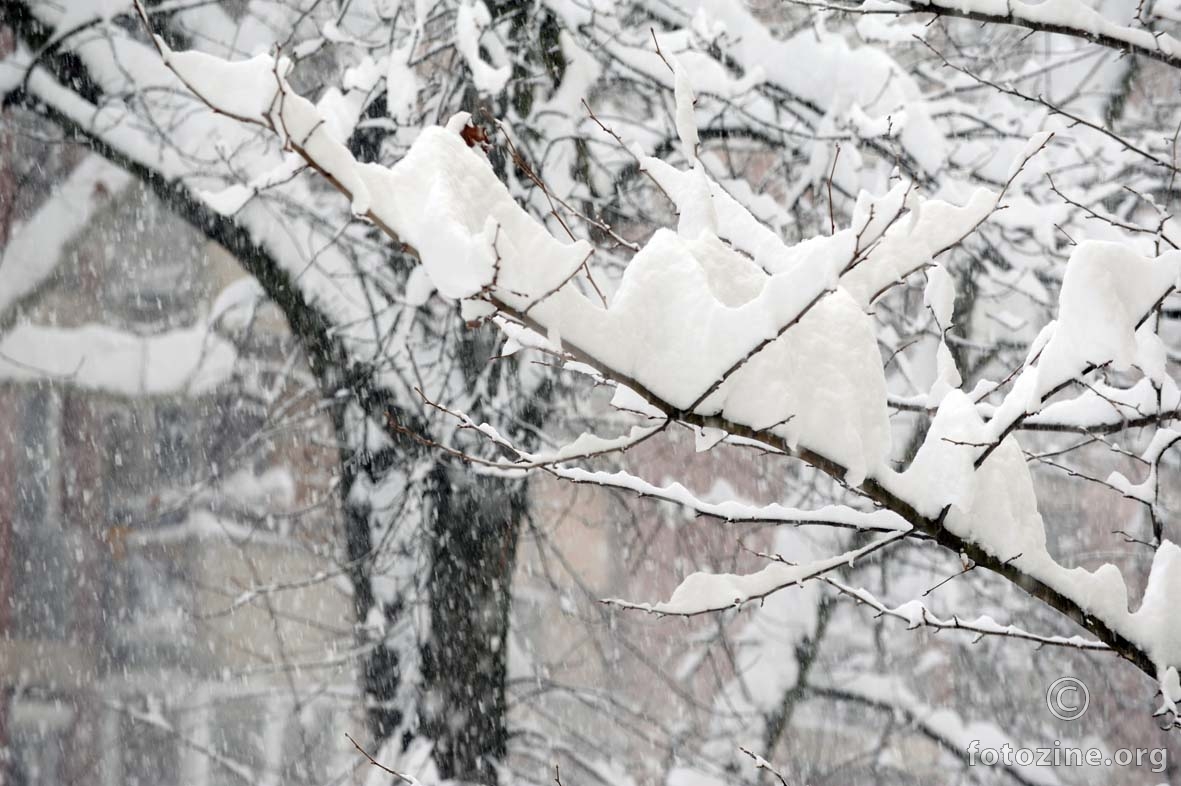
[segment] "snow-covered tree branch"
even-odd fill
[[[1125,246],[1094,241],[1079,245],[1066,265],[1056,321],[1047,325],[997,406],[986,415],[959,386],[960,375],[946,346],[941,350],[939,379],[928,397],[939,401],[929,430],[911,464],[899,472],[889,466],[888,402],[872,322],[865,312],[890,288],[929,267],[926,299],[938,325],[951,325],[955,286],[936,258],[969,235],[1000,205],[1001,196],[980,190],[961,205],[914,196],[910,184],[900,184],[880,198],[860,197],[847,228],[791,246],[781,242],[712,179],[700,163],[690,75],[675,60],[677,130],[689,168],[678,170],[634,150],[639,166],[672,200],[679,216],[676,230],[659,230],[632,259],[607,307],[587,293],[590,244],[557,239],[516,204],[481,154],[461,136],[469,116],[457,115],[445,128],[425,129],[403,158],[390,168],[360,163],[330,132],[331,118],[289,87],[290,61],[264,55],[234,63],[196,52],[175,52],[158,39],[162,59],[200,99],[222,114],[269,129],[350,199],[351,207],[417,256],[440,293],[464,300],[468,318],[497,320],[513,336],[522,330],[567,360],[586,364],[668,419],[760,442],[833,476],[941,545],[1003,576],[1076,622],[1159,682],[1168,712],[1181,697],[1179,634],[1168,622],[1169,599],[1181,591],[1181,550],[1167,538],[1159,542],[1141,607],[1130,613],[1125,581],[1111,565],[1094,572],[1063,567],[1049,554],[1030,475],[1013,432],[1060,391],[1099,368],[1138,369],[1170,397],[1178,391],[1163,369],[1164,347],[1151,328],[1153,317],[1176,286],[1181,258],[1172,253],[1146,259]],[[778,581],[778,574],[821,575],[823,570],[770,565],[748,591],[737,577],[696,575],[655,611],[690,614],[739,604],[800,579]],[[1014,176],[1051,137],[1035,136],[1014,165]],[[852,563],[854,552],[833,560]]]

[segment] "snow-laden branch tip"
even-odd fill
[[[639,610],[665,616],[691,616],[734,608],[739,608],[748,602],[764,598],[774,593],[821,577],[832,571],[852,566],[859,560],[907,537],[912,531],[904,530],[887,535],[863,546],[832,557],[801,564],[794,564],[777,555],[761,555],[771,558],[771,563],[756,573],[743,575],[697,572],[686,577],[673,593],[668,601],[656,603],[637,603],[616,599],[603,599],[603,603],[621,608]]]
[[[1175,68],[1181,68],[1181,43],[1173,35],[1114,23],[1094,8],[1078,0],[1048,0],[1037,4],[1023,0],[892,0],[872,1],[859,4],[816,2],[809,0],[796,0],[798,5],[857,13],[926,13],[978,22],[1014,25],[1034,31],[1071,36],[1113,49],[1147,57]]]
[[[1080,636],[1068,637],[1033,633],[1014,625],[1002,625],[985,614],[971,620],[961,619],[957,616],[942,618],[935,615],[919,599],[908,601],[896,607],[889,607],[866,589],[845,584],[830,576],[824,576],[823,581],[859,603],[875,610],[879,616],[886,616],[904,621],[908,629],[929,628],[941,630],[956,630],[970,633],[978,640],[984,637],[1006,637],[1030,641],[1042,646],[1052,646],[1084,650],[1111,651],[1107,644]]]

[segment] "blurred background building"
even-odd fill
[[[325,736],[340,729],[353,691],[347,651],[352,629],[347,587],[333,569],[335,514],[330,473],[335,461],[330,426],[310,411],[316,397],[299,396],[306,379],[284,325],[229,256],[210,245],[111,166],[28,135],[9,134],[0,172],[11,199],[0,260],[11,263],[0,276],[0,750],[7,751],[5,784],[322,783],[339,763],[339,745],[326,746]],[[44,278],[11,302],[22,282],[11,271],[39,267]]]

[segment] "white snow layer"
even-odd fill
[[[126,395],[156,395],[205,392],[229,378],[237,355],[233,346],[201,325],[146,337],[100,325],[66,328],[25,324],[19,325],[0,339],[0,380],[57,380],[79,387]]]
[[[480,54],[480,34],[491,24],[491,16],[483,2],[464,2],[457,8],[456,29],[456,46],[468,65],[476,88],[484,93],[497,93],[501,91],[511,75],[511,67],[507,65],[494,66],[483,60]]]
[[[101,194],[114,195],[123,189],[130,180],[130,175],[98,156],[90,156],[80,163],[54,193],[31,217],[14,228],[11,239],[0,255],[0,315],[20,299],[30,294],[50,276],[61,261],[66,247],[106,201]]]

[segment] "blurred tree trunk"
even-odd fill
[[[495,765],[507,754],[507,739],[505,686],[508,624],[513,571],[519,528],[526,505],[525,483],[471,475],[470,470],[441,463],[436,465],[431,484],[434,507],[431,519],[431,564],[429,585],[431,632],[423,651],[423,726],[425,734],[435,741],[435,758],[441,777],[484,784],[497,783]]]

